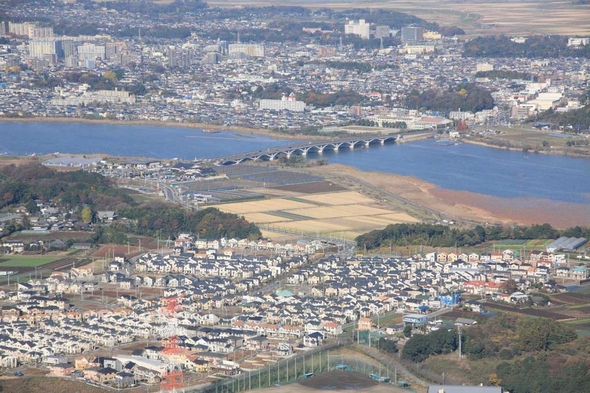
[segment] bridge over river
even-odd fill
[[[315,141],[296,144],[280,147],[223,157],[216,159],[217,165],[233,165],[248,161],[272,161],[276,159],[280,156],[285,156],[289,158],[293,155],[300,155],[305,156],[309,153],[315,153],[320,154],[326,151],[337,151],[344,149],[368,148],[373,145],[379,145],[392,144],[403,138],[405,134],[396,134],[396,135],[334,139],[327,141]],[[427,134],[421,134],[422,137]]]

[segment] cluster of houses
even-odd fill
[[[276,358],[321,345],[329,338],[340,335],[345,327],[354,324],[371,329],[371,319],[393,310],[423,315],[425,309],[439,309],[456,304],[461,294],[490,295],[497,300],[519,302],[528,297],[526,287],[534,282],[547,282],[550,277],[587,279],[587,268],[566,266],[564,257],[545,251],[531,251],[526,262],[510,250],[491,254],[433,253],[410,258],[348,257],[328,256],[311,265],[305,255],[288,258],[274,255],[237,257],[234,251],[223,247],[240,247],[232,240],[201,241],[182,236],[176,242],[173,254],[146,253],[130,260],[118,257],[108,264],[104,273],[96,276],[88,268],[73,268],[66,272],[56,272],[46,279],[16,284],[18,292],[6,294],[15,304],[2,307],[0,327],[0,366],[11,367],[21,364],[46,363],[54,375],[76,375],[98,383],[128,386],[140,382],[157,383],[172,365],[189,371],[234,374],[253,366],[235,359],[238,351],[261,354],[272,353]],[[84,358],[88,364],[68,363],[64,355],[75,356],[101,348],[111,348],[141,340],[164,340],[171,335],[178,337],[178,350],[171,354],[165,345],[135,351],[132,356],[118,355],[109,360]],[[63,295],[99,294],[103,291],[121,291],[116,307],[101,304],[84,310],[73,307]],[[503,283],[514,279],[524,292],[501,294]],[[178,302],[172,314],[167,307],[171,298]],[[249,242],[241,242],[248,247],[255,247]]]

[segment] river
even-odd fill
[[[372,146],[368,149],[349,150],[345,148],[339,152],[327,152],[322,155],[331,163],[339,163],[367,171],[386,172],[416,177],[446,189],[461,190],[498,197],[533,197],[565,202],[590,203],[590,159],[517,152],[467,144],[443,146],[437,144],[431,139],[396,145]],[[294,142],[262,135],[244,134],[230,132],[208,133],[192,128],[161,126],[123,125],[72,123],[42,123],[28,122],[20,123],[0,122],[0,153],[12,155],[47,154],[56,152],[78,154],[105,154],[117,156],[190,159],[199,158],[212,158],[291,144]]]

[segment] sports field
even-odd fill
[[[0,268],[5,267],[35,267],[42,266],[60,259],[60,257],[48,256],[17,256],[8,256],[0,258]]]
[[[419,221],[405,213],[393,210],[355,191],[339,191],[333,192],[306,194],[302,193],[296,196],[273,197],[263,200],[248,202],[223,204],[216,206],[220,210],[237,214],[259,225],[265,233],[286,233],[303,234],[345,238],[352,239],[359,235],[374,229],[380,229],[390,224],[399,223],[411,223]]]

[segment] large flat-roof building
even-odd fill
[[[406,27],[402,27],[401,34],[402,41],[407,42],[420,42],[424,40],[424,30],[422,27],[412,26],[408,26]]]
[[[364,19],[361,19],[357,22],[353,21],[349,21],[345,26],[345,34],[350,34],[359,36],[364,39],[370,39],[370,24],[366,23]]]
[[[303,101],[298,101],[293,93],[288,96],[283,96],[280,100],[268,99],[261,99],[259,103],[259,110],[273,110],[277,111],[286,110],[296,112],[304,112],[306,105]]]

